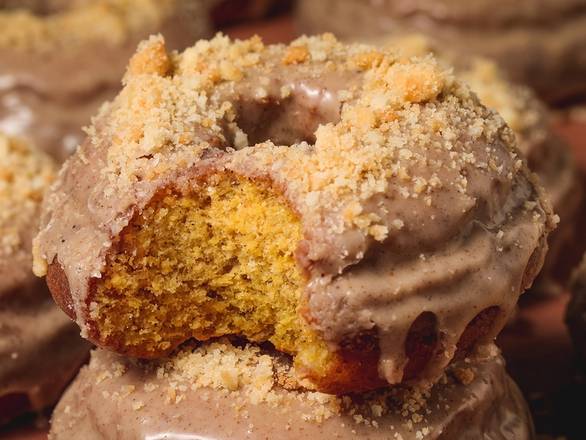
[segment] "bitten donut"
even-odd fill
[[[569,148],[552,129],[552,124],[546,107],[529,88],[511,82],[495,62],[483,57],[460,56],[440,49],[433,42],[421,35],[412,35],[395,38],[386,38],[381,43],[399,51],[405,56],[422,56],[431,52],[441,60],[454,66],[456,74],[470,86],[484,105],[497,111],[516,134],[518,147],[527,159],[529,168],[537,174],[552,204],[554,211],[561,218],[558,227],[548,238],[549,249],[543,268],[537,281],[532,289],[544,293],[559,293],[567,282],[568,272],[563,266],[568,262],[563,260],[564,248],[575,247],[577,219],[583,196],[582,183],[579,171]]]
[[[573,279],[573,283],[571,288],[572,296],[566,312],[566,322],[573,340],[575,349],[582,362],[586,365],[586,253],[581,263],[575,271]]]
[[[61,161],[71,154],[84,137],[81,127],[89,125],[91,116],[96,113],[103,102],[113,98],[120,88],[120,81],[128,59],[135,50],[138,43],[152,33],[161,32],[165,35],[171,48],[183,48],[209,33],[207,0],[38,0],[25,2],[17,1],[0,2],[0,110],[0,129],[8,134],[26,138]]]
[[[34,149],[22,141],[10,138],[0,133],[0,424],[23,412],[40,410],[55,402],[88,354],[90,345],[79,337],[79,330],[54,303],[44,283],[32,274],[32,239],[38,225],[41,197],[56,173],[55,165],[49,157]]]
[[[371,392],[361,396],[338,397],[304,389],[286,359],[251,346],[239,347],[226,344],[213,344],[185,348],[172,358],[159,361],[136,362],[99,349],[94,351],[89,366],[85,367],[66,393],[54,412],[51,427],[51,439],[64,440],[81,438],[110,439],[164,438],[171,433],[178,438],[249,439],[402,439],[455,440],[484,438],[494,440],[529,440],[534,438],[531,419],[521,393],[506,373],[500,356],[480,361],[455,364],[431,391],[404,388]]]
[[[35,271],[45,276],[56,301],[80,325],[83,335],[98,345],[133,357],[154,358],[167,354],[185,340],[237,335],[255,342],[267,341],[295,358],[296,367],[322,391],[334,393],[364,390],[405,381],[434,382],[450,361],[492,341],[506,321],[522,291],[530,285],[541,266],[555,218],[515,146],[514,134],[497,115],[480,104],[473,93],[430,58],[403,60],[373,46],[340,44],[332,35],[295,40],[290,46],[264,45],[259,38],[232,42],[224,36],[202,41],[179,55],[169,55],[161,38],[150,38],[130,61],[123,91],[96,119],[83,146],[65,166],[45,203],[41,229],[35,243]]]
[[[395,35],[422,33],[439,42],[441,46],[461,54],[488,56],[495,59],[507,72],[514,81],[531,86],[543,98],[549,102],[586,97],[586,0],[536,0],[506,1],[476,0],[472,2],[463,0],[299,0],[297,13],[299,26],[302,31],[309,34],[330,31],[342,38],[366,38],[379,37],[384,34]]]

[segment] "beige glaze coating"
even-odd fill
[[[528,87],[512,83],[502,69],[492,60],[478,56],[472,57],[443,50],[423,35],[409,35],[395,38],[373,39],[374,42],[392,47],[407,56],[422,56],[430,52],[454,67],[456,74],[470,86],[484,105],[497,111],[516,134],[519,148],[527,159],[529,168],[538,175],[552,204],[555,213],[560,216],[560,225],[548,238],[549,248],[542,272],[532,289],[544,293],[559,293],[568,279],[556,279],[554,274],[560,263],[560,258],[564,252],[564,246],[575,246],[578,210],[583,199],[582,184],[580,174],[569,148],[553,130],[550,116],[546,107]]]
[[[501,356],[473,363],[463,363],[453,366],[446,377],[429,392],[407,389],[375,392],[357,397],[336,397],[302,389],[285,361],[252,347],[236,348],[225,342],[193,349],[188,347],[171,359],[148,363],[137,363],[102,350],[93,351],[90,365],[85,367],[66,393],[54,412],[50,437],[54,440],[86,439],[91,440],[161,439],[166,438],[230,440],[251,439],[385,439],[468,440],[484,438],[492,440],[529,440],[534,438],[529,414],[519,390],[505,372]]]
[[[481,55],[493,58],[506,70],[513,80],[531,86],[547,101],[553,102],[586,95],[586,0],[527,0],[519,1],[497,0],[476,0],[472,2],[460,0],[327,0],[322,1],[300,0],[298,7],[298,20],[301,31],[309,34],[325,32],[332,32],[345,39],[380,37],[384,34],[397,35],[423,33],[438,41],[442,47],[460,54]]]
[[[296,252],[297,264],[309,277],[302,300],[307,304],[303,318],[336,350],[343,341],[367,332],[376,332],[380,350],[379,375],[390,383],[401,382],[407,360],[404,344],[412,322],[425,310],[437,318],[438,347],[420,379],[434,382],[454,356],[462,332],[481,311],[497,307],[496,317],[477,345],[489,343],[506,322],[521,292],[533,282],[547,249],[546,238],[556,221],[515,146],[514,135],[497,114],[483,107],[471,92],[430,58],[401,61],[393,54],[371,46],[343,45],[329,35],[318,38],[301,38],[289,46],[265,46],[257,39],[233,42],[222,36],[200,42],[177,57],[169,58],[161,39],[152,39],[142,45],[130,64],[124,91],[98,118],[87,141],[64,168],[45,205],[41,231],[36,240],[36,274],[62,269],[66,278],[52,294],[81,326],[83,335],[99,343],[100,337],[92,326],[91,314],[99,312],[91,297],[114,238],[160,189],[171,185],[180,191],[201,190],[201,181],[208,173],[229,171],[247,177],[268,179],[286,198],[299,215],[305,235]],[[272,104],[286,109],[269,123],[257,118]]]
[[[65,386],[88,355],[89,345],[80,338],[78,329],[54,303],[44,283],[32,274],[32,239],[38,224],[41,198],[56,174],[54,163],[45,155],[33,149],[24,142],[0,134],[0,423],[21,412],[28,410],[39,410],[56,401]]]
[[[0,9],[0,26],[3,30],[0,36],[0,129],[9,134],[27,138],[61,161],[71,154],[84,137],[81,127],[87,126],[103,102],[113,98],[120,88],[120,82],[127,62],[140,40],[152,33],[162,32],[168,40],[170,48],[183,48],[210,32],[206,14],[209,2],[205,0],[191,2],[183,0],[102,0],[95,2],[81,0],[73,2],[55,1],[51,4],[44,2],[40,5],[29,5],[32,9]]]

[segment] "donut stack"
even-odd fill
[[[508,379],[493,340],[509,318],[521,293],[530,286],[543,264],[548,237],[558,221],[518,148],[515,135],[498,114],[484,107],[468,87],[431,56],[405,58],[392,50],[368,45],[344,45],[330,35],[298,39],[289,45],[264,45],[258,37],[236,42],[220,35],[178,53],[170,53],[161,36],[142,42],[128,66],[122,91],[94,120],[85,141],[63,168],[44,203],[40,232],[34,241],[34,270],[46,279],[55,300],[79,326],[83,335],[99,347],[56,409],[52,427],[53,438],[112,438],[163,437],[165,433],[216,438],[434,438],[532,439],[531,423],[517,389]]]

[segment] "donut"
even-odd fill
[[[378,37],[383,34],[396,35],[422,33],[439,42],[442,46],[464,55],[481,55],[493,58],[503,67],[514,81],[529,85],[547,102],[556,103],[576,99],[583,99],[586,94],[586,0],[525,0],[513,2],[501,1],[497,4],[489,0],[469,2],[456,0],[327,0],[321,1],[299,0],[297,10],[297,21],[301,32],[309,33],[333,32],[343,39]]]
[[[420,34],[399,37],[378,39],[379,44],[387,45],[399,51],[405,56],[421,56],[431,52],[442,61],[454,67],[457,75],[469,85],[484,105],[497,111],[517,136],[518,147],[527,159],[529,168],[538,175],[552,204],[554,211],[561,218],[558,227],[548,238],[549,250],[542,270],[536,282],[532,288],[532,292],[547,294],[560,293],[567,284],[568,274],[565,267],[568,262],[565,256],[569,247],[577,248],[576,243],[579,212],[583,197],[581,176],[570,149],[552,128],[552,122],[546,106],[528,87],[512,83],[504,71],[493,61],[484,57],[457,56],[440,48],[437,44]]]
[[[39,411],[56,401],[81,364],[88,356],[89,344],[79,337],[79,330],[54,303],[43,281],[35,277],[32,271],[32,239],[38,224],[41,199],[45,190],[56,174],[55,165],[49,157],[20,140],[0,134],[0,423],[6,422],[15,416],[28,411]]]
[[[567,308],[566,315],[566,322],[573,340],[575,349],[583,365],[586,366],[586,253],[581,263],[576,269],[574,273],[571,289],[572,296]]]
[[[481,105],[474,94],[430,57],[402,61],[392,53],[367,45],[344,45],[330,35],[295,40],[291,45],[264,45],[258,37],[241,41],[219,35],[169,57],[163,38],[154,37],[143,43],[128,65],[124,89],[93,123],[86,141],[64,167],[44,204],[40,231],[34,241],[35,274],[44,276],[57,303],[80,325],[83,336],[100,346],[134,358],[164,357],[189,338],[202,341],[221,336],[238,336],[252,342],[269,342],[278,350],[293,356],[297,368],[321,391],[332,393],[356,392],[409,381],[428,385],[439,379],[450,360],[468,355],[492,341],[505,323],[521,292],[531,284],[542,264],[549,234],[557,221],[515,145],[515,136],[498,115]]]
[[[0,1],[0,75],[2,82],[0,89],[0,130],[11,135],[25,138],[52,155],[57,161],[62,161],[73,152],[84,136],[81,127],[89,125],[91,116],[96,113],[103,102],[114,97],[120,88],[120,81],[128,60],[141,40],[154,32],[163,32],[172,48],[183,48],[197,39],[207,35],[209,31],[206,0],[39,0],[35,1]]]
[[[445,440],[489,438],[493,440],[528,440],[534,438],[531,419],[522,396],[516,386],[506,373],[500,356],[476,362],[456,364],[447,371],[441,382],[429,391],[416,388],[385,389],[358,396],[332,396],[304,388],[286,359],[253,346],[237,346],[218,342],[183,349],[172,358],[157,361],[137,362],[100,349],[93,351],[90,364],[83,369],[59,403],[53,415],[50,436],[56,440],[77,438],[108,439],[164,438],[165,434],[172,433],[179,438],[248,439],[352,439],[356,438],[381,439],[416,439]]]

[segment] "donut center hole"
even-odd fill
[[[235,101],[237,116],[236,124],[247,134],[249,145],[270,141],[277,145],[291,145],[302,142],[313,144],[316,140],[315,133],[320,124],[337,123],[340,119],[340,105],[336,93],[322,87],[312,86],[305,83],[294,83],[279,87],[279,93],[270,94],[262,98],[242,97]]]
[[[115,251],[108,257],[106,269],[96,288],[94,314],[100,339],[128,354],[140,357],[157,357],[167,353],[181,343],[191,338],[202,340],[225,336],[239,336],[255,342],[270,342],[280,351],[301,357],[305,363],[321,364],[328,351],[300,317],[298,311],[304,279],[296,264],[294,253],[302,236],[300,221],[281,196],[268,186],[246,179],[223,174],[210,177],[204,185],[187,194],[170,189],[161,192],[141,214],[136,216],[121,235]]]

